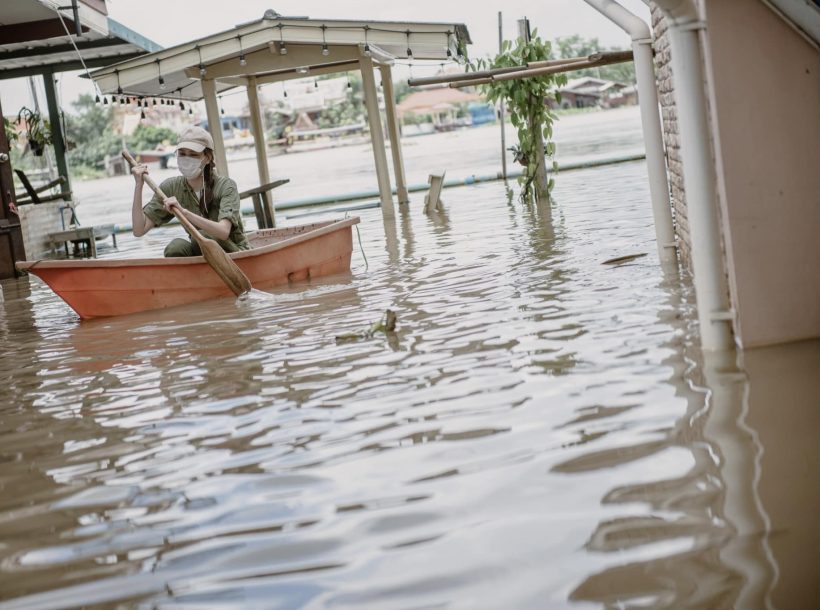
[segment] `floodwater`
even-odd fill
[[[663,274],[655,251],[644,162],[559,174],[552,209],[508,202],[502,182],[444,191],[445,213],[430,218],[420,213],[420,196],[391,223],[376,210],[364,210],[350,275],[325,278],[238,300],[228,298],[177,309],[83,323],[36,278],[2,282],[0,328],[0,608],[289,609],[808,608],[816,604],[820,495],[816,481],[820,343],[812,342],[733,354],[700,354],[690,282]],[[368,328],[388,307],[398,314],[397,332],[341,343],[335,336]],[[174,229],[149,235],[153,241],[124,240],[120,255],[158,248]],[[647,254],[618,266],[602,262],[626,254]]]
[[[341,147],[320,149],[307,153],[283,154],[269,158],[270,180],[288,178],[291,182],[272,191],[276,200],[282,201],[378,190],[375,174],[372,148],[368,143]],[[475,128],[427,136],[405,138],[401,143],[408,185],[427,184],[428,174],[446,171],[446,178],[463,180],[471,176],[495,176],[501,169],[500,126],[488,125]],[[570,163],[639,154],[643,152],[640,116],[637,106],[603,112],[564,116],[555,125],[558,163]],[[131,223],[130,206],[134,180],[128,175],[71,184],[79,202],[78,216],[83,224]],[[259,185],[257,163],[249,151],[239,151],[235,161],[230,161],[230,174],[242,191]],[[157,168],[152,172],[157,181],[179,173],[174,169],[161,170]],[[506,124],[506,144],[509,148],[517,141],[514,128]],[[508,170],[521,169],[506,151]],[[255,219],[246,217],[246,228],[255,228]],[[299,213],[295,211],[287,211],[279,217]],[[250,199],[242,201],[244,207],[250,207]]]

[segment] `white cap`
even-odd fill
[[[204,129],[197,126],[189,126],[180,134],[177,146],[177,150],[184,148],[192,150],[196,152],[202,152],[206,147],[213,150],[214,146],[212,136]]]

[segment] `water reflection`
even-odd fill
[[[803,478],[793,465],[804,460],[816,462],[816,450],[806,443],[791,451],[788,465],[782,459],[785,439],[766,445],[763,441],[776,419],[776,427],[789,429],[799,439],[807,418],[817,424],[815,382],[810,377],[820,364],[820,342],[811,342],[800,345],[736,352],[702,353],[689,347],[670,359],[689,362],[684,376],[679,368],[669,381],[687,401],[687,410],[670,431],[659,430],[662,438],[635,445],[588,452],[554,467],[556,472],[573,473],[669,458],[663,454],[685,451],[691,455],[690,468],[679,476],[617,485],[602,498],[603,504],[613,506],[622,514],[600,521],[585,545],[587,552],[615,559],[612,565],[587,577],[570,593],[569,600],[595,602],[610,607],[697,608],[746,608],[805,607],[805,593],[814,588],[803,565],[818,559],[816,540],[777,553],[778,521],[789,529],[802,525],[809,531],[817,531],[814,523],[787,523],[820,508],[820,497],[814,485],[804,478],[797,492],[805,503],[802,510],[772,514],[784,504],[778,499],[795,495],[794,477]],[[789,395],[789,413],[782,413],[775,405]],[[609,410],[594,417],[619,417],[625,410]],[[781,583],[784,563],[790,564],[785,571],[797,582]],[[669,300],[676,310],[682,303],[673,291]],[[652,549],[665,549],[663,562]],[[569,423],[588,425],[584,416]],[[745,368],[738,368],[738,357]],[[760,483],[767,480],[769,490]]]
[[[701,360],[694,351],[690,289],[662,276],[656,261],[642,164],[605,172],[563,175],[553,207],[506,205],[501,185],[482,185],[449,193],[446,214],[430,218],[415,210],[385,224],[378,209],[362,220],[361,231],[369,267],[356,251],[352,276],[307,283],[241,301],[226,298],[193,307],[80,324],[40,283],[1,305],[3,396],[0,409],[0,608],[50,608],[90,606],[217,608],[536,608],[580,605],[698,607],[766,604],[794,608],[797,592],[810,590],[817,545],[811,516],[818,506],[812,479],[815,382],[817,355],[742,355],[743,378],[728,364]],[[389,307],[399,314],[396,335],[338,344],[335,335],[365,329]],[[636,249],[650,254],[629,265],[610,267],[600,262]],[[613,183],[635,196],[615,197]]]

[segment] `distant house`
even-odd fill
[[[637,85],[632,85],[627,87],[626,87],[615,93],[608,98],[607,103],[608,107],[613,108],[629,105],[636,105],[639,103],[638,98]]]
[[[231,140],[237,138],[248,137],[250,133],[251,127],[250,119],[249,115],[225,115],[220,117],[220,119],[224,140]],[[201,125],[204,129],[209,130],[208,120],[201,123]]]
[[[404,98],[397,106],[397,110],[401,123],[406,122],[410,115],[423,116],[429,115],[435,128],[441,130],[457,126],[456,118],[460,104],[466,106],[471,103],[482,102],[484,98],[478,94],[451,88],[445,86],[426,89],[414,92]]]
[[[287,82],[286,89],[287,96],[284,100],[285,107],[290,109],[291,115],[296,117],[292,127],[294,135],[298,136],[300,132],[310,132],[314,134],[318,129],[318,119],[324,110],[347,99],[348,90],[347,85],[348,81],[346,77],[318,80],[312,79]]]
[[[562,97],[560,107],[565,109],[572,108],[603,107],[609,107],[609,99],[617,95],[621,90],[626,89],[628,85],[592,77],[582,77],[569,81],[560,91]]]

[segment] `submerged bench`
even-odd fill
[[[260,229],[274,228],[275,224],[272,197],[269,197],[268,192],[289,182],[289,179],[280,179],[270,183],[239,193],[240,200],[251,197],[253,202],[254,210],[259,230]]]
[[[69,255],[69,242],[73,243],[75,247],[75,253],[81,249],[85,257],[97,258],[96,246],[95,243],[97,239],[103,239],[110,236],[112,238],[113,246],[117,247],[115,228],[113,224],[85,227],[77,227],[48,234],[51,242],[52,250],[64,245],[67,258]]]

